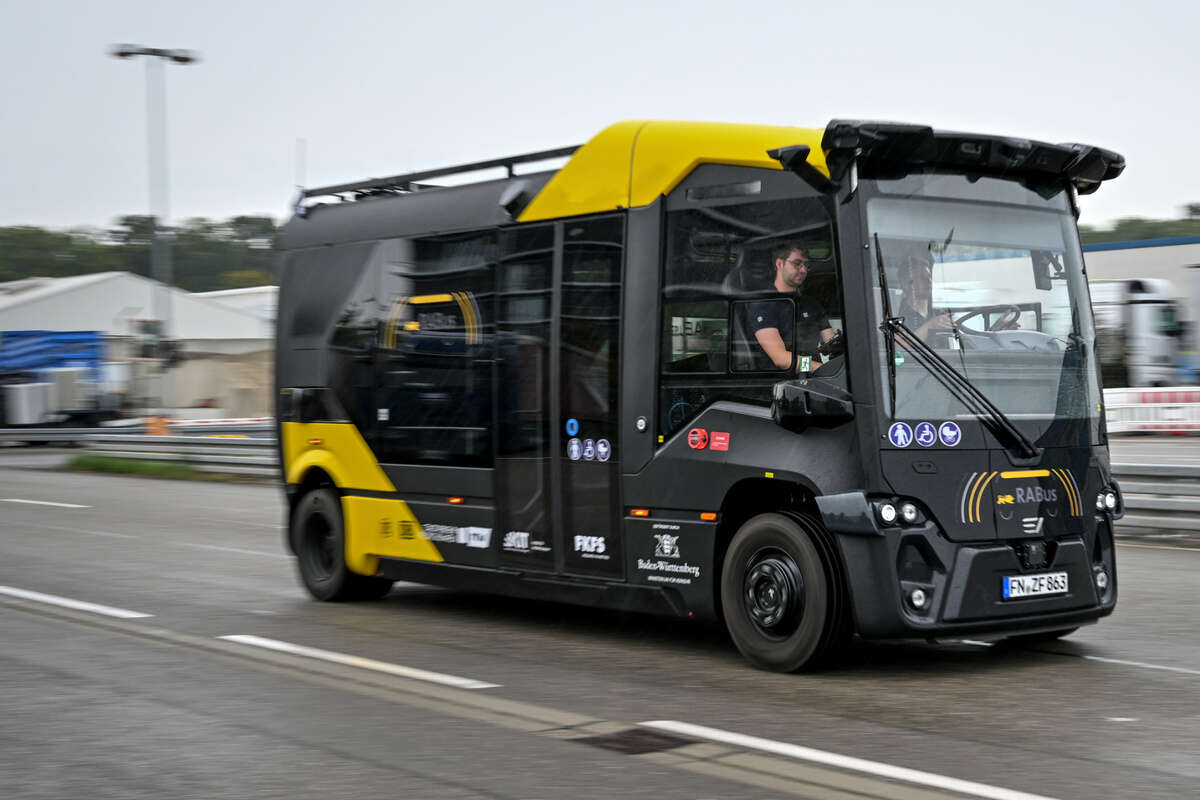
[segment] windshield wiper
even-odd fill
[[[879,326],[886,338],[889,375],[889,392],[893,417],[895,417],[895,342],[898,338],[920,364],[931,374],[990,431],[996,439],[1022,459],[1033,459],[1041,456],[1042,451],[997,407],[983,393],[924,342],[905,323],[903,318],[892,316],[886,278],[878,235],[875,234],[876,256],[883,299],[884,322]]]

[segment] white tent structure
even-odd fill
[[[273,324],[269,318],[125,272],[106,272],[62,278],[30,278],[0,284],[0,330],[99,331],[107,338],[109,359],[125,366],[129,393],[134,401],[162,392],[161,404],[188,416],[263,416],[268,413],[272,397]],[[153,390],[141,384],[154,365],[140,360],[142,336],[163,317],[165,337],[178,341],[183,358]]]

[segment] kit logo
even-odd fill
[[[597,555],[606,553],[606,546],[605,537],[599,536],[590,536],[576,535],[574,538],[574,550],[585,555]]]
[[[667,534],[653,534],[656,540],[655,557],[680,558],[680,552],[677,543],[679,536]]]
[[[504,534],[503,545],[504,550],[514,550],[524,552],[530,550],[530,535],[528,532],[516,531],[509,531]]]
[[[1021,519],[1023,532],[1028,535],[1041,535],[1045,520],[1041,517],[1027,517]]]

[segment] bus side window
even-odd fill
[[[494,281],[498,244],[493,231],[414,239],[412,260],[385,268],[382,293],[388,306],[381,332],[377,421],[380,461],[395,463],[419,463],[473,466],[492,466],[492,350],[494,346]]]

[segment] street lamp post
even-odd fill
[[[109,55],[122,59],[146,56],[147,145],[151,222],[151,259],[152,277],[160,284],[154,287],[153,304],[160,328],[160,340],[167,337],[171,310],[170,288],[173,277],[169,242],[163,230],[169,213],[167,169],[166,102],[163,63],[168,62],[184,65],[195,63],[200,59],[193,51],[152,48],[120,43],[109,48]],[[166,405],[168,372],[165,368],[162,373],[162,391],[159,399],[161,404]]]

